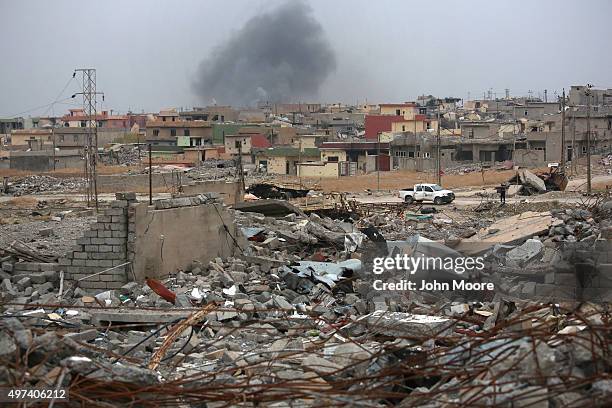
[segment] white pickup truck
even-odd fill
[[[436,184],[427,184],[417,184],[412,188],[408,188],[400,190],[398,196],[407,203],[410,204],[414,202],[422,202],[427,201],[432,202],[437,205],[451,203],[455,198],[454,193],[450,190],[446,190]]]

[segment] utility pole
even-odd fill
[[[241,185],[243,193],[244,192],[246,187],[245,186],[244,172],[243,168],[242,159],[242,141],[238,140],[238,166],[239,178]]]
[[[380,191],[380,138],[381,134],[379,131],[377,134],[377,153],[376,160],[377,180],[377,190]]]
[[[152,190],[152,146],[150,143],[148,146],[149,176],[149,205],[153,205]]]
[[[299,179],[300,187],[301,189],[302,187],[301,167],[302,155],[302,139],[300,135],[298,135],[299,145],[298,156],[298,160],[297,169]]]
[[[441,155],[440,157],[441,151],[440,125],[440,116],[441,104],[439,100],[438,102],[437,119],[437,156],[436,154],[437,161],[436,165],[437,175],[437,184],[441,186]]]
[[[565,137],[565,91],[563,87],[562,99],[561,120],[562,124],[561,125],[561,169],[564,173],[565,169],[566,158]]]
[[[571,120],[572,124],[572,160],[571,164],[572,172],[571,171],[572,176],[577,173],[576,158],[577,160],[576,145],[576,118],[572,112]]]
[[[55,172],[56,168],[56,142],[55,137],[56,137],[54,129],[56,128],[52,126],[51,130],[52,134],[53,148],[53,169]]]
[[[585,93],[587,97],[587,132],[586,136],[587,160],[587,193],[591,194],[592,190],[591,181],[591,156],[590,137],[591,139],[590,130],[590,126],[591,104],[591,91],[592,85],[587,84],[587,89]]]
[[[87,201],[89,206],[92,197],[95,203],[96,213],[98,209],[97,172],[98,141],[97,126],[97,95],[101,93],[104,102],[104,93],[96,91],[96,69],[90,68],[80,68],[74,70],[73,77],[75,77],[77,72],[81,72],[82,76],[82,92],[73,94],[72,99],[78,94],[83,95],[83,108],[86,119],[86,147],[84,147],[85,155],[85,170],[87,181]]]

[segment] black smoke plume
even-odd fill
[[[313,17],[310,7],[301,2],[294,1],[285,4],[272,11],[253,17],[233,36],[214,50],[200,65],[197,78],[194,85],[197,93],[205,103],[213,102],[238,106],[254,105],[258,102],[297,102],[315,96],[326,77],[336,69],[336,58],[326,38],[322,27]]]

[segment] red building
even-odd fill
[[[388,132],[392,130],[392,123],[405,121],[404,116],[386,115],[365,115],[365,134],[366,140],[376,141],[379,133],[384,132]]]

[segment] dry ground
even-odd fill
[[[64,169],[58,169],[54,171],[44,172],[40,173],[40,172],[25,171],[12,169],[0,169],[0,177],[24,177],[34,175],[45,175],[57,177],[83,177],[84,171],[83,169],[75,168],[68,168]],[[126,173],[131,169],[135,170],[139,167],[133,166],[134,167],[124,166],[98,166],[98,174],[119,174]]]
[[[448,175],[442,177],[442,183],[444,187],[452,188],[472,186],[487,186],[498,185],[512,177],[516,173],[512,170],[506,170],[502,171],[492,170],[488,170],[483,173],[479,172],[469,173],[461,175]],[[378,189],[378,178],[376,172],[371,174],[335,179],[329,179],[307,180],[314,181],[326,192],[338,191],[353,192],[359,192],[367,189],[374,190]],[[402,171],[384,172],[380,172],[380,190],[395,190],[412,186],[417,183],[436,183],[435,174],[400,170]]]

